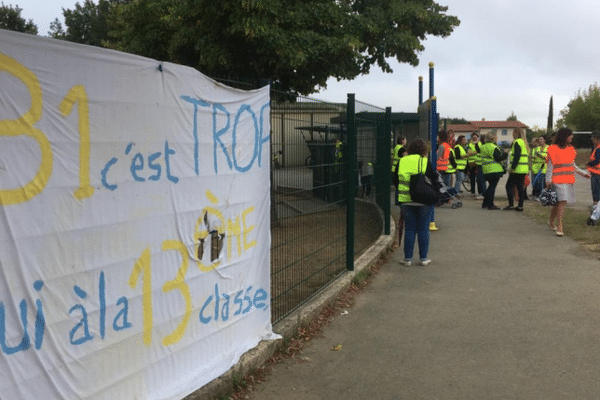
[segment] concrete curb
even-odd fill
[[[394,218],[390,217],[390,235],[381,235],[377,241],[354,262],[354,271],[346,272],[324,289],[311,300],[284,319],[273,326],[274,331],[282,336],[283,339],[262,341],[254,348],[245,353],[236,364],[227,372],[198,390],[185,397],[185,400],[216,399],[229,393],[232,389],[235,381],[264,365],[273,354],[282,346],[284,341],[292,337],[300,326],[309,322],[318,317],[325,307],[335,302],[340,295],[348,290],[355,276],[377,261],[392,249],[396,232]]]

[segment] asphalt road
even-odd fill
[[[300,356],[275,366],[267,382],[259,385],[249,397],[254,400],[374,399],[599,399],[600,393],[600,260],[567,237],[556,237],[547,225],[536,222],[515,211],[488,211],[480,208],[480,202],[466,197],[462,208],[452,209],[446,206],[436,209],[436,222],[440,230],[432,233],[429,257],[433,262],[427,266],[404,267],[399,262],[403,255],[401,247],[393,253],[366,291],[357,296],[355,305],[338,316],[326,327],[322,337],[313,340]],[[591,202],[589,181],[580,179],[577,188],[578,203],[574,207],[587,208]],[[499,185],[497,205],[505,205],[504,178]],[[342,350],[331,350],[340,345]]]

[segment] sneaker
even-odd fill
[[[516,209],[514,207],[509,205],[509,206],[504,207],[502,210],[506,211],[508,210],[512,210]]]
[[[595,222],[590,216],[587,220],[587,225],[590,226],[594,226],[595,224]]]
[[[440,229],[436,227],[435,222],[431,222],[429,226],[429,230],[432,231],[436,231]]]
[[[400,261],[400,263],[408,267],[410,267],[412,264],[411,260],[405,259],[404,259]]]
[[[522,212],[524,211],[523,207],[518,207],[514,208],[515,211]]]
[[[494,205],[490,206],[488,206],[487,209],[490,210],[500,210],[500,208]]]
[[[421,265],[425,266],[429,264],[432,261],[429,259],[421,259],[421,262],[420,260]]]
[[[475,198],[478,200],[483,200],[484,198],[484,197],[480,195]]]

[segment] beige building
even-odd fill
[[[518,127],[526,131],[528,126],[518,121],[487,121],[484,119],[480,121],[469,121],[469,124],[460,124],[448,125],[446,129],[454,131],[456,137],[464,135],[469,139],[472,133],[477,132],[480,136],[488,134],[488,132],[495,131],[497,135],[499,145],[511,145],[513,141],[512,131]]]

